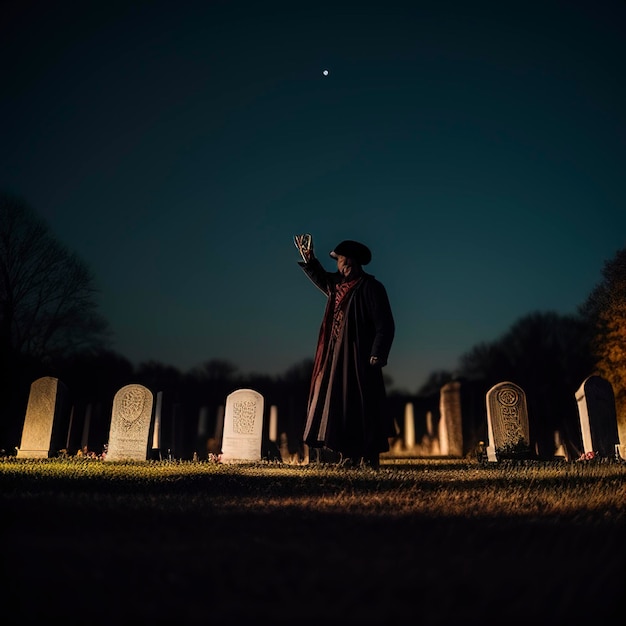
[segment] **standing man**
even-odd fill
[[[364,244],[351,240],[341,241],[329,255],[337,261],[337,272],[327,272],[315,256],[311,235],[295,235],[294,241],[303,257],[299,264],[307,276],[328,298],[318,338],[308,402],[307,418],[303,438],[310,448],[326,448],[341,454],[341,463],[379,467],[379,454],[389,450],[389,438],[396,435],[393,420],[386,413],[386,396],[382,369],[386,364],[395,333],[395,325],[385,286],[372,275],[365,272],[362,267],[371,261],[371,252]]]

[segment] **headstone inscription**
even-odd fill
[[[253,389],[238,389],[227,396],[226,400],[220,460],[225,463],[248,462],[260,461],[261,456],[263,429],[264,399],[262,395]]]
[[[596,453],[603,457],[614,457],[616,449],[619,444],[615,398],[611,383],[606,379],[597,375],[591,375],[585,379],[575,394],[578,408],[583,447],[585,453]]]
[[[488,433],[487,460],[493,462],[503,458],[522,459],[531,457],[527,406],[525,392],[517,385],[511,382],[506,381],[494,385],[486,394]]]
[[[149,436],[152,416],[153,396],[152,392],[144,386],[139,384],[129,384],[118,390],[114,397],[106,461],[147,461]]]
[[[57,378],[46,376],[36,380],[31,384],[20,446],[17,452],[17,458],[49,458],[58,446],[62,432],[65,427],[69,428],[70,412],[67,387]],[[54,441],[59,438],[59,442]]]

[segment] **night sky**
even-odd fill
[[[114,349],[136,364],[152,359],[185,370],[211,359],[228,359],[243,373],[280,374],[313,354],[325,299],[300,270],[293,234],[312,232],[316,252],[328,270],[337,267],[327,253],[343,239],[358,239],[371,247],[373,259],[366,269],[386,284],[398,329],[386,371],[396,388],[415,392],[433,370],[455,370],[458,358],[478,344],[495,340],[530,312],[575,313],[601,278],[602,265],[626,245],[626,4],[623,0],[578,2],[314,2],[34,2],[5,0],[0,6],[1,93],[0,98],[0,188],[21,197],[47,221],[53,233],[89,266],[97,279],[99,309],[114,331]]]

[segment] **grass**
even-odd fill
[[[57,617],[69,622],[131,624],[155,623],[202,624],[214,622],[320,624],[479,624],[566,623],[586,619],[602,622],[623,611],[623,586],[626,576],[626,464],[603,460],[568,463],[514,462],[484,465],[468,460],[430,459],[385,459],[379,471],[323,465],[298,466],[275,463],[228,465],[210,462],[105,462],[95,459],[7,459],[0,459],[0,499],[4,521],[2,553],[6,599],[0,615],[30,624]]]

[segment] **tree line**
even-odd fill
[[[134,367],[126,357],[109,349],[111,334],[107,321],[97,312],[95,278],[85,263],[58,241],[45,221],[21,198],[5,192],[0,193],[0,395],[0,447],[10,453],[19,443],[30,385],[39,376],[57,376],[70,390],[76,411],[92,411],[96,435],[106,442],[109,412],[115,392],[130,382],[143,384],[155,392],[161,391],[170,413],[177,416],[179,447],[189,451],[198,445],[194,440],[199,411],[208,407],[211,429],[217,410],[230,392],[239,387],[253,387],[278,409],[281,430],[287,432],[290,443],[298,440],[305,410],[312,364],[309,358],[274,377],[261,374],[242,375],[232,362],[212,359],[184,373],[171,366],[153,361]],[[578,414],[573,395],[585,378],[595,373],[609,380],[614,388],[618,415],[626,414],[626,247],[604,263],[602,279],[573,316],[541,311],[520,318],[503,336],[492,342],[479,344],[460,357],[456,372],[435,371],[414,394],[391,390],[388,397],[389,408],[400,422],[406,401],[436,410],[442,384],[460,379],[476,398],[475,411],[480,414],[485,392],[496,383],[509,379],[527,392],[530,415],[535,415],[535,438],[548,448],[555,428],[566,433],[576,428]]]

